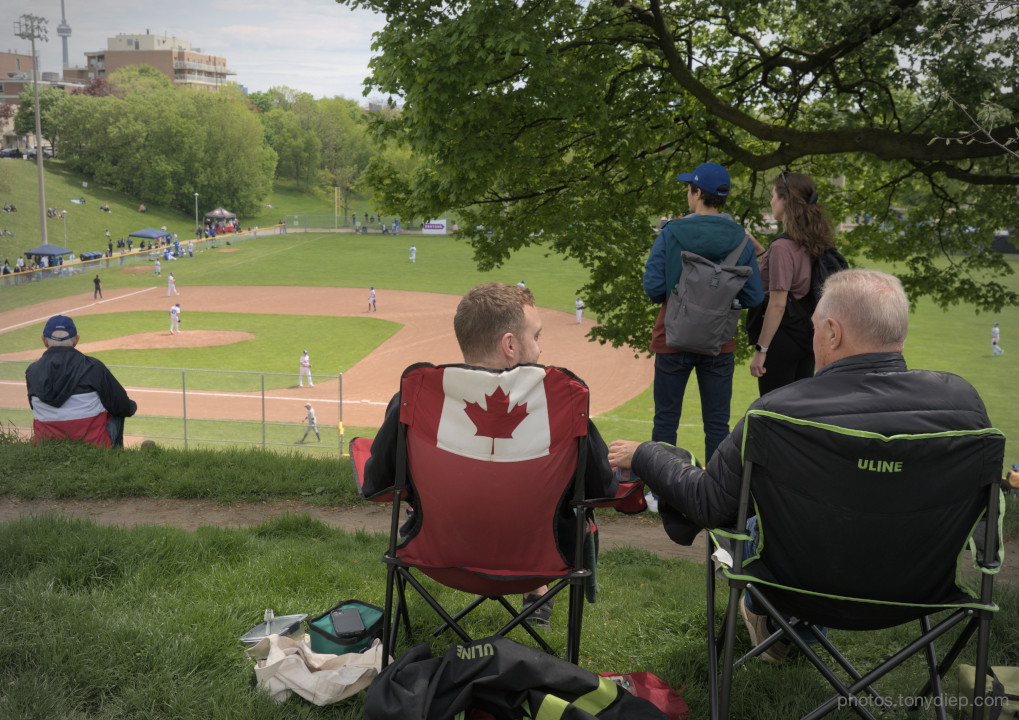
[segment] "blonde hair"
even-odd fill
[[[460,300],[454,319],[454,331],[462,353],[466,362],[477,362],[497,351],[501,339],[507,332],[518,336],[525,320],[524,307],[534,305],[534,296],[527,288],[495,282],[476,285]]]
[[[818,316],[822,318],[835,317],[850,328],[860,338],[880,347],[903,346],[908,332],[909,301],[898,277],[877,270],[857,269],[847,269],[834,274],[825,281],[817,308]]]

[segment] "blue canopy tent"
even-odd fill
[[[130,233],[129,237],[136,237],[149,240],[156,240],[161,238],[167,241],[172,240],[172,234],[167,232],[151,228],[147,228]]]
[[[24,255],[29,256],[50,256],[48,257],[67,255],[72,253],[72,251],[62,247],[47,243],[32,249],[25,251]]]

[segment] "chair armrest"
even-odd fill
[[[644,484],[641,480],[620,482],[615,496],[606,498],[587,498],[581,505],[585,507],[610,507],[627,514],[634,514],[647,510],[647,505],[644,499]]]

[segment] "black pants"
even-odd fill
[[[762,396],[768,392],[801,379],[812,377],[814,373],[814,357],[812,349],[805,349],[801,340],[794,339],[781,325],[769,346],[764,366],[766,371],[758,380],[759,391]]]
[[[758,380],[760,396],[798,380],[810,377],[814,374],[814,359],[812,347],[813,329],[810,319],[813,309],[807,299],[795,299],[790,292],[787,296],[787,304],[778,330],[770,343],[764,366],[766,371]],[[748,317],[748,330],[752,342],[757,342],[763,323],[763,317],[767,307],[767,297],[764,303],[753,309]]]

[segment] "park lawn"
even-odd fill
[[[66,218],[45,218],[49,243],[73,249],[76,255],[84,251],[104,251],[106,247],[105,231],[109,229],[114,241],[146,227],[166,227],[183,238],[193,235],[195,225],[194,207],[190,206],[183,212],[149,203],[145,213],[138,213],[140,201],[135,197],[88,182],[88,188],[82,185],[84,179],[68,169],[61,159],[46,159],[44,165],[46,206],[67,212]],[[0,233],[0,263],[6,256],[14,267],[16,258],[27,250],[40,244],[37,169],[35,161],[0,158],[0,172],[9,175],[11,188],[0,192],[0,203],[14,203],[19,212],[0,215],[0,231],[6,229],[14,233],[14,237]],[[257,215],[238,217],[244,227],[267,227],[275,224],[287,214],[300,213],[328,214],[333,212],[333,200],[320,192],[310,192],[284,180],[277,180],[274,188]],[[356,195],[351,199],[350,212],[374,212],[366,198]],[[199,197],[198,216],[216,208],[220,202]],[[86,199],[85,206],[70,202],[81,197]],[[111,213],[99,209],[102,204],[109,204]]]
[[[165,527],[102,527],[83,521],[45,515],[1,524],[0,599],[8,620],[7,640],[0,651],[0,716],[30,720],[59,717],[104,720],[127,717],[171,718],[181,720],[361,718],[364,693],[332,706],[318,708],[296,697],[278,706],[254,687],[252,664],[244,658],[238,637],[261,621],[265,607],[278,614],[319,614],[341,601],[354,598],[381,605],[384,597],[383,535],[337,531],[305,516],[292,514],[246,529],[207,527],[191,532]],[[586,607],[580,665],[592,671],[651,671],[682,691],[694,718],[707,715],[704,566],[684,560],[664,560],[643,550],[621,549],[601,553],[599,564],[600,601]],[[753,662],[736,675],[733,716],[775,720],[797,716],[831,694],[827,685],[802,658],[776,665]],[[1001,586],[995,596],[1001,607],[991,638],[991,663],[1015,665],[1019,658],[1019,593],[1015,586]],[[874,661],[903,639],[902,630],[851,634],[833,631],[831,637],[854,663]],[[922,684],[923,665],[915,659],[875,685],[881,696],[905,697]],[[502,609],[490,602],[464,624],[480,638],[503,620]],[[426,641],[435,622],[419,599],[411,598],[414,642]],[[562,653],[567,607],[558,602],[547,638]],[[426,581],[444,603],[455,605],[462,597]],[[430,641],[434,653],[442,653],[455,641],[447,634]],[[954,672],[945,679],[948,697],[957,690]],[[737,652],[748,650],[746,634],[737,632]],[[830,716],[836,719],[856,717],[846,709]],[[935,716],[923,710],[910,716],[921,720]],[[531,644],[520,630],[513,638]],[[410,646],[404,637],[398,651]]]
[[[65,218],[46,218],[48,241],[52,244],[69,248],[77,255],[85,251],[105,252],[107,245],[105,230],[109,230],[114,241],[140,229],[166,225],[170,232],[178,232],[182,237],[194,233],[194,215],[151,205],[146,213],[138,213],[139,200],[120,192],[101,188],[94,183],[82,188],[82,178],[68,170],[61,160],[44,160],[44,171],[47,207],[66,211],[66,245],[64,240]],[[0,215],[0,229],[5,228],[15,233],[14,237],[0,234],[0,262],[5,256],[13,267],[18,256],[41,243],[37,173],[36,162],[22,159],[0,159],[0,167],[11,175],[11,189],[0,194],[0,201],[15,203],[19,212]],[[71,199],[86,198],[85,205],[74,204]],[[104,203],[111,207],[110,214],[99,209]],[[213,210],[214,205],[201,211]]]

